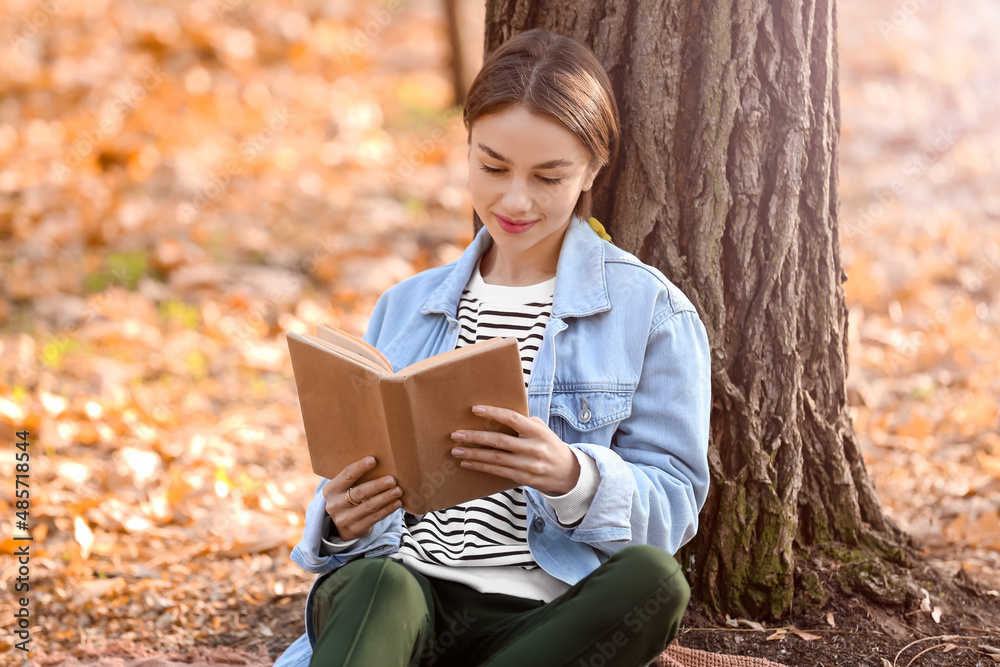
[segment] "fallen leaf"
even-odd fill
[[[833,612],[830,612],[826,614],[826,621],[830,627],[836,628],[836,625],[834,617],[832,613]]]
[[[74,537],[81,548],[81,555],[83,559],[86,559],[94,542],[94,536],[91,530],[83,518],[78,515],[74,517]]]
[[[755,630],[764,631],[765,627],[758,622],[746,619],[740,618],[736,619],[736,623],[740,624]]]
[[[1000,549],[1000,511],[992,510],[993,511],[983,512],[968,526],[967,538],[971,546],[988,549]]]
[[[118,577],[97,579],[77,583],[73,597],[70,602],[71,605],[82,605],[95,599],[103,597],[113,598],[115,593],[119,592],[125,589],[125,579]]]
[[[968,512],[962,512],[955,517],[943,530],[946,537],[953,542],[960,542],[964,540],[966,535],[968,522]]]
[[[921,439],[930,435],[933,431],[934,426],[932,422],[917,412],[913,412],[910,416],[910,420],[897,429],[897,434],[901,436],[907,436],[917,439]]]
[[[977,457],[982,468],[988,473],[997,477],[1000,477],[1000,456],[993,456],[982,451],[977,451]]]
[[[819,636],[802,630],[797,629],[795,626],[791,626],[788,631],[806,641],[812,641],[821,639],[823,638]]]

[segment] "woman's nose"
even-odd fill
[[[520,213],[532,210],[530,194],[526,185],[518,179],[512,179],[502,198],[502,202],[505,210],[508,214],[515,215]]]

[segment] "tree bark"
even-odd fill
[[[608,187],[594,193],[594,211],[619,245],[662,271],[692,299],[706,325],[712,346],[713,406],[710,452],[712,483],[697,537],[681,554],[694,594],[720,612],[777,618],[789,611],[796,588],[796,550],[836,542],[899,558],[895,548],[907,540],[885,517],[865,468],[846,402],[847,320],[838,237],[837,165],[839,120],[835,1],[831,0],[579,0],[571,4],[549,0],[487,0],[486,53],[516,33],[538,26],[572,36],[590,45],[611,76],[624,132],[617,166]]]
[[[478,30],[484,19],[484,4],[478,0],[444,0],[443,7],[447,21],[449,42],[451,55],[451,71],[455,105],[464,106],[466,94],[482,64],[483,45]]]

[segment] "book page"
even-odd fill
[[[487,348],[501,343],[504,339],[500,337],[496,337],[488,340],[450,350],[446,352],[432,356],[400,369],[396,374],[402,376],[410,376],[427,368],[447,363],[452,363],[456,358],[465,357],[474,354],[480,354]]]
[[[358,354],[383,368],[384,372],[391,374],[393,371],[390,363],[379,350],[365,341],[342,330],[320,322],[317,326],[317,336],[321,339]]]
[[[364,355],[354,349],[341,345],[340,341],[331,342],[308,334],[300,334],[292,332],[285,335],[289,338],[294,337],[298,340],[330,354],[331,353],[351,362],[369,369],[381,375],[392,374],[391,364],[387,369],[380,363],[371,359],[369,355]]]

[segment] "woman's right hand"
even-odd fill
[[[375,465],[375,459],[370,456],[350,464],[322,488],[322,492],[326,500],[326,510],[332,519],[340,538],[345,541],[362,537],[368,535],[375,523],[387,517],[402,506],[399,496],[403,493],[392,476],[384,477],[355,486],[354,482]],[[359,504],[353,506],[348,503],[346,493],[350,489],[350,498]]]

